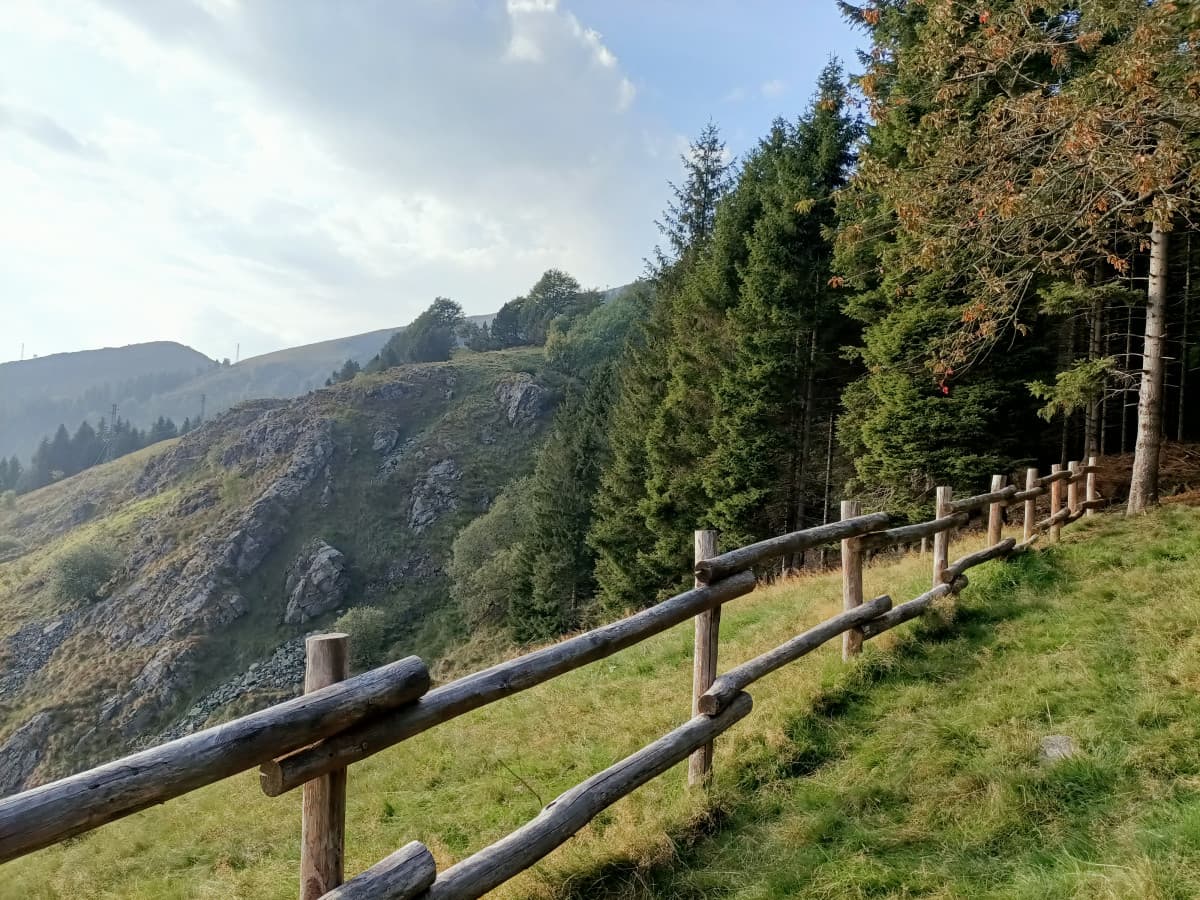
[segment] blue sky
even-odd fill
[[[47,353],[160,339],[179,340],[213,356],[256,353],[407,322],[437,295],[453,296],[471,313],[488,312],[527,289],[548,266],[562,267],[588,285],[617,285],[637,275],[656,238],[655,226],[688,139],[711,118],[720,125],[734,154],[751,147],[776,115],[796,116],[807,102],[818,72],[832,53],[852,66],[859,37],[844,26],[832,0],[724,3],[699,0],[353,0],[6,0],[0,54],[0,292],[6,326],[0,337],[0,359]]]

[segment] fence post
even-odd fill
[[[944,573],[948,565],[950,537],[950,530],[945,530],[934,535],[933,548],[933,572],[932,583],[935,588],[944,583]],[[950,505],[953,493],[952,488],[948,486],[938,486],[936,492],[935,520],[951,515]]]
[[[1030,497],[1024,501],[1023,526],[1023,541],[1028,542],[1033,538],[1036,521],[1036,497]],[[1038,487],[1039,477],[1039,471],[1035,466],[1026,470],[1025,490],[1029,491]]]
[[[861,605],[863,601],[863,552],[857,549],[852,539],[842,539],[841,544],[841,557],[842,565],[844,610],[850,610]],[[843,659],[847,661],[861,653],[863,638],[862,630],[853,628],[843,633]],[[840,510],[842,520],[853,518],[861,514],[861,502],[853,500],[842,500]]]
[[[344,852],[347,772],[344,768],[304,783],[302,792],[301,879],[300,900],[315,900],[342,883],[344,872]],[[310,693],[348,678],[348,636],[342,632],[309,636],[306,641],[306,666],[304,692]]]
[[[1073,461],[1068,464],[1068,469],[1072,473],[1071,477],[1068,481],[1067,498],[1067,505],[1072,515],[1076,514],[1079,509],[1078,471],[1079,467],[1079,461]]]
[[[1096,484],[1096,473],[1094,470],[1097,464],[1097,456],[1089,456],[1087,463],[1089,470],[1086,477],[1086,493],[1085,497],[1088,505],[1098,499]],[[1086,511],[1085,516],[1093,516],[1097,511],[1089,505],[1089,507]]]
[[[1050,501],[1050,514],[1052,518],[1058,514],[1062,505],[1062,480],[1056,480],[1051,484]],[[1049,528],[1049,535],[1051,542],[1059,542],[1061,526],[1055,521]],[[1051,475],[1062,471],[1062,464],[1052,464],[1051,469]]]
[[[1006,505],[1005,501],[990,503],[987,530],[987,543],[989,547],[999,543],[1002,538],[1002,529],[1003,525],[1002,512]],[[992,475],[990,491],[994,492],[1003,489],[1007,479],[1005,475]]]
[[[700,613],[695,619],[692,713],[693,717],[700,714],[699,699],[712,685],[716,677],[719,630],[721,608],[719,604],[710,610]],[[704,787],[711,781],[712,771],[713,746],[711,742],[694,751],[689,758],[688,773],[688,787]],[[718,532],[713,530],[697,530],[694,534],[694,557],[697,562],[717,555]],[[702,586],[697,580],[696,587]]]

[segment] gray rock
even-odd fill
[[[289,599],[284,617],[285,624],[301,624],[338,607],[348,591],[350,581],[346,558],[340,551],[323,541],[316,541],[294,562],[288,573],[285,589]]]
[[[1064,735],[1047,735],[1040,740],[1039,759],[1043,764],[1051,764],[1075,756],[1078,752],[1078,747],[1076,743],[1071,737]]]
[[[0,768],[0,797],[16,793],[28,786],[29,779],[41,762],[43,751],[53,731],[53,719],[48,711],[39,711],[0,745],[0,759],[5,762]]]
[[[513,427],[525,426],[536,420],[548,407],[551,397],[550,392],[534,381],[533,377],[527,373],[516,373],[500,382],[496,388],[496,398],[509,423]]]
[[[394,449],[399,438],[399,431],[394,428],[380,428],[374,433],[372,445],[373,451],[383,454],[388,454]]]
[[[418,484],[413,488],[412,501],[408,523],[415,532],[421,533],[445,513],[458,508],[454,485],[462,476],[462,471],[453,459],[446,458],[433,465]]]
[[[489,425],[485,425],[481,428],[480,435],[480,442],[485,445],[491,445],[495,443],[497,438],[495,430]]]

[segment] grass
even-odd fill
[[[844,667],[833,645],[753,686],[756,710],[717,742],[716,783],[709,797],[686,794],[680,766],[619,803],[547,860],[496,893],[503,897],[695,898],[1028,897],[1188,897],[1200,894],[1200,665],[1200,510],[1176,506],[1135,521],[1099,516],[1068,528],[1064,543],[1009,563],[982,566],[955,608],[873,642],[859,664]],[[690,683],[691,629],[685,625],[594,665],[450,723],[353,767],[350,784],[347,870],[356,873],[410,839],[424,840],[444,867],[524,823],[555,795],[662,734],[686,717]],[[298,857],[298,796],[266,799],[248,773],[3,867],[4,892],[23,897],[121,898],[294,897]],[[761,652],[835,610],[839,593],[837,575],[805,577],[764,589],[727,607],[721,624],[723,668]],[[912,557],[870,567],[865,589],[906,600],[926,586],[928,559]],[[1051,766],[1038,762],[1038,742],[1049,733],[1070,735],[1081,748],[1076,758]]]

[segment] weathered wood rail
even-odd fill
[[[857,501],[844,501],[841,520],[717,554],[716,532],[696,532],[695,587],[625,618],[432,689],[427,668],[416,656],[346,679],[346,634],[309,638],[306,693],[296,699],[0,801],[0,863],[36,850],[236,773],[258,766],[263,791],[273,797],[303,785],[300,900],[392,900],[479,897],[531,866],[572,837],[606,807],[688,758],[688,785],[703,790],[711,778],[713,740],[752,712],[749,686],[841,636],[846,659],[860,654],[864,642],[917,617],[967,586],[966,570],[1028,550],[1044,533],[1057,540],[1061,528],[1105,505],[1096,492],[1095,457],[1086,465],[1054,466],[1049,476],[1026,470],[1023,490],[998,474],[985,494],[955,499],[950,487],[938,487],[934,520],[892,527],[887,513],[861,514]],[[627,648],[689,619],[696,621],[692,717],[668,734],[559,796],[531,821],[499,841],[438,873],[430,850],[415,840],[343,884],[346,767],[433,727]],[[755,658],[718,674],[720,610],[724,604],[752,592],[757,582],[754,567],[834,542],[841,542],[844,610]],[[863,570],[868,552],[905,546],[933,537],[932,589],[898,606],[887,595],[864,601]],[[953,532],[969,523],[971,513],[986,510],[987,546],[949,562]],[[1022,539],[1003,537],[1004,509],[1023,507]],[[1036,499],[1049,495],[1049,515],[1037,521]]]

